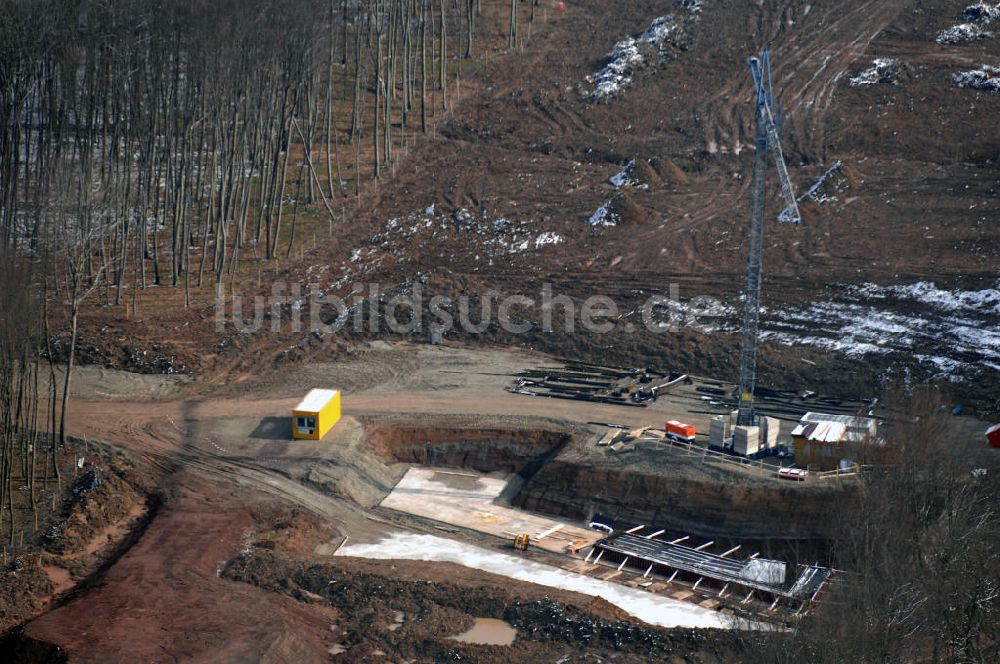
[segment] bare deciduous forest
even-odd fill
[[[892,465],[869,475],[836,508],[836,534],[830,555],[841,573],[822,609],[806,617],[789,638],[770,639],[765,647],[750,646],[756,660],[770,662],[990,662],[997,655],[997,616],[1000,611],[1000,515],[1000,479],[985,467],[993,464],[989,450],[971,452],[967,443],[948,432],[947,410],[932,391],[919,389],[907,394],[896,392],[890,431],[897,452]]]
[[[40,368],[34,359],[57,356],[73,368],[80,310],[88,302],[138,311],[138,292],[162,286],[182,291],[184,307],[203,289],[218,289],[241,274],[293,255],[303,242],[303,219],[331,233],[364,187],[394,166],[418,133],[426,133],[449,108],[449,86],[461,85],[448,71],[447,59],[471,59],[482,3],[418,0],[255,0],[248,2],[109,0],[62,1],[4,0],[0,4],[0,249],[3,255],[3,464],[0,514],[11,501],[15,463],[35,463],[39,427],[57,433],[48,453],[66,441],[65,421],[71,372]],[[41,369],[50,398],[40,406],[35,397]],[[68,347],[53,348],[60,327],[68,328]],[[35,477],[27,468],[18,477]]]
[[[105,301],[121,305],[127,294],[153,286],[197,287],[221,283],[239,269],[242,260],[268,261],[295,251],[301,207],[321,203],[330,225],[340,223],[345,199],[360,192],[363,182],[391,168],[416,133],[428,131],[430,117],[448,109],[449,86],[460,85],[449,71],[447,60],[472,57],[480,5],[428,0],[309,1],[199,2],[94,1],[77,3],[4,1],[0,31],[0,191],[0,241],[4,247],[59,254],[79,244],[87,284],[102,280]]]

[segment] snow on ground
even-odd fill
[[[633,187],[639,189],[648,189],[649,185],[640,181],[635,175],[636,160],[632,159],[626,164],[620,172],[609,178],[609,182],[616,188],[629,187]]]
[[[966,7],[961,16],[962,20],[970,21],[985,20],[993,20],[1000,19],[1000,3],[993,5],[983,2],[977,2]]]
[[[632,158],[620,172],[610,178],[609,181],[614,187],[619,188],[626,186],[630,186],[638,183],[632,178],[632,171],[635,165],[635,160]]]
[[[620,221],[620,217],[612,210],[613,204],[613,200],[608,200],[594,212],[588,220],[588,223],[592,226],[602,226],[609,227],[616,226]]]
[[[848,84],[854,87],[864,87],[873,86],[877,84],[897,84],[896,77],[899,65],[899,61],[891,58],[878,58],[873,61],[871,66],[850,79]]]
[[[647,623],[663,627],[712,628],[730,628],[726,618],[717,612],[667,597],[563,570],[559,568],[496,552],[433,535],[396,532],[373,544],[356,544],[344,546],[336,555],[383,560],[399,559],[449,562],[535,584],[602,598]]]
[[[868,284],[845,287],[836,299],[814,302],[802,308],[765,311],[762,317],[762,339],[793,346],[811,346],[825,349],[851,357],[901,352],[916,358],[938,377],[959,381],[985,370],[1000,371],[1000,280],[994,288],[970,291],[940,289],[930,282],[891,286]]]
[[[339,273],[327,274],[327,270],[317,271],[312,267],[305,273],[310,283],[320,283],[336,293],[353,281],[361,281],[377,267],[405,255],[414,243],[422,243],[430,251],[439,251],[441,260],[454,260],[457,254],[474,254],[477,261],[482,260],[484,265],[493,265],[495,260],[504,260],[514,256],[543,250],[566,241],[558,232],[537,229],[537,223],[531,220],[514,221],[503,217],[492,217],[484,212],[477,215],[464,208],[447,213],[438,210],[434,204],[403,216],[388,219],[380,232],[370,236],[363,246],[353,250],[349,260],[340,265]],[[330,279],[328,284],[321,283],[324,276]]]
[[[933,282],[922,281],[913,284],[881,287],[870,283],[856,287],[856,291],[867,298],[881,300],[891,299],[896,300],[902,299],[929,304],[940,310],[957,313],[991,313],[1000,314],[1000,280],[995,288],[972,291],[953,290],[949,291],[937,288]]]
[[[631,84],[636,72],[656,61],[661,61],[670,58],[678,46],[682,46],[689,39],[685,26],[687,21],[696,20],[703,3],[678,0],[678,5],[690,9],[690,14],[677,21],[672,14],[659,17],[653,20],[646,30],[636,37],[628,37],[616,43],[607,57],[607,63],[591,77],[587,77],[587,83],[593,86],[583,85],[587,95],[594,101],[603,101],[614,97]]]
[[[982,65],[981,69],[961,72],[954,76],[954,81],[957,86],[961,88],[974,89],[995,92],[1000,92],[1000,67],[995,67],[987,65]]]
[[[951,27],[943,31],[937,36],[936,41],[940,44],[955,44],[966,43],[991,38],[994,34],[982,25],[973,23],[962,23]]]
[[[1000,19],[1000,3],[994,4],[979,2],[966,7],[959,19],[965,22],[953,26],[939,33],[936,40],[939,44],[962,44],[990,38],[994,35],[988,28],[995,20]]]
[[[975,290],[943,289],[928,281],[901,285],[881,286],[870,283],[839,286],[828,298],[797,307],[761,308],[761,340],[784,345],[816,348],[857,360],[872,355],[892,356],[903,365],[915,360],[925,368],[929,376],[957,382],[974,379],[986,372],[1000,372],[1000,283],[999,279],[993,287]],[[737,333],[741,325],[742,306],[738,303],[734,306],[711,298],[697,297],[689,301],[671,300],[656,304],[644,317],[665,332],[685,328],[708,334],[716,332]],[[623,315],[639,317],[640,309]]]

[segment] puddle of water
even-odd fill
[[[516,630],[509,624],[502,620],[490,618],[476,618],[473,626],[464,633],[454,636],[448,637],[449,639],[471,644],[508,646],[512,645],[516,637]]]

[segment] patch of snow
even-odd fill
[[[675,20],[674,15],[667,15],[656,18],[638,37],[628,37],[616,43],[607,57],[609,62],[593,76],[594,89],[589,94],[594,101],[601,101],[615,96],[631,83],[634,73],[647,64],[649,56],[657,56],[661,61],[670,55],[671,48],[683,33],[683,25]],[[697,10],[692,8],[692,15],[700,12],[700,3]]]
[[[951,27],[939,33],[936,39],[937,43],[942,44],[953,44],[966,43],[991,38],[994,34],[981,25],[970,23],[963,23]]]
[[[961,72],[954,76],[954,81],[957,86],[961,88],[974,89],[995,92],[1000,92],[1000,67],[995,67],[987,65],[982,65],[981,69]]]
[[[549,245],[559,244],[564,242],[563,237],[551,231],[547,231],[540,234],[535,238],[534,245],[536,249]]]
[[[993,5],[983,2],[979,2],[966,7],[960,18],[966,21],[991,21],[1000,18],[1000,3]]]
[[[873,61],[871,66],[849,80],[849,85],[856,87],[863,87],[872,86],[878,84],[897,84],[896,76],[898,69],[898,61],[890,58],[878,58]]]
[[[631,177],[631,172],[635,165],[635,160],[632,158],[620,172],[608,179],[610,183],[617,188],[627,185],[635,184]]]
[[[636,179],[633,175],[636,163],[635,159],[631,159],[620,172],[609,178],[609,182],[616,188],[620,188],[624,186],[630,186],[639,189],[648,189],[648,184],[643,183]]]
[[[852,288],[856,293],[866,298],[882,300],[890,299],[897,300],[904,299],[929,305],[942,311],[956,313],[989,313],[1000,314],[1000,280],[994,288],[971,291],[953,290],[949,291],[937,288],[933,282],[923,281],[905,285],[881,286],[869,283]]]
[[[639,51],[639,46],[634,38],[628,38],[625,40],[618,42],[608,56],[609,62],[594,77],[596,83],[593,95],[594,100],[601,100],[615,95],[632,82],[633,68],[644,61],[643,57]]]
[[[488,550],[461,542],[427,534],[395,532],[373,544],[350,544],[337,551],[337,556],[350,556],[381,560],[412,560],[449,562],[503,576],[521,581],[602,598],[647,623],[663,627],[710,628],[730,628],[726,617],[717,612],[686,602],[575,573],[552,566]]]
[[[986,28],[991,25],[994,20],[1000,18],[1000,3],[993,5],[983,2],[979,2],[966,7],[959,19],[965,22],[953,26],[939,33],[935,40],[940,44],[955,44],[968,43],[984,39],[991,38],[994,34]]]
[[[966,291],[938,289],[932,282],[917,282],[912,284],[889,286],[866,284],[846,287],[836,300],[814,302],[805,307],[762,313],[761,338],[790,346],[813,346],[855,357],[904,353],[927,365],[935,376],[957,381],[1000,367],[1000,282],[993,288]]]
[[[612,200],[608,200],[592,214],[588,221],[591,226],[601,226],[610,227],[615,226],[619,223],[620,218],[612,209]]]

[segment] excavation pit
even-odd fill
[[[518,510],[502,504],[500,500],[508,484],[507,478],[428,468],[411,468],[382,502],[381,507],[437,521],[442,523],[491,535],[511,541],[518,534],[528,534],[532,545],[552,552],[565,553],[593,545],[603,535],[589,529],[547,517]]]

